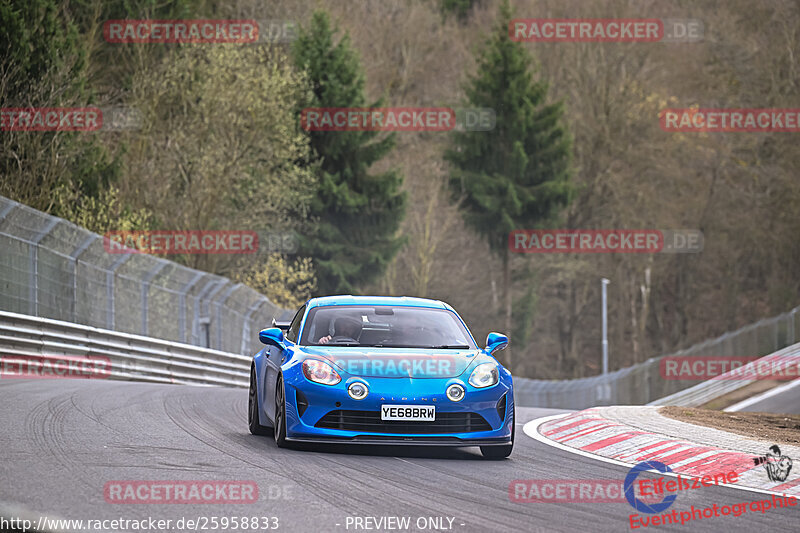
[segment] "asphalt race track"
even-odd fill
[[[780,387],[780,391],[774,390],[779,393],[772,395],[750,404],[746,408],[740,409],[740,411],[753,412],[781,413],[786,414],[800,414],[800,384],[796,380]]]
[[[296,450],[279,450],[270,437],[254,437],[247,432],[247,390],[93,380],[20,380],[0,379],[2,410],[0,503],[50,518],[81,519],[145,518],[166,519],[235,516],[267,516],[279,518],[279,532],[366,531],[354,527],[353,517],[411,517],[411,531],[630,531],[628,517],[634,510],[628,503],[575,503],[563,504],[513,503],[509,497],[509,483],[516,479],[624,479],[628,469],[566,452],[537,442],[523,433],[521,425],[530,420],[559,412],[551,409],[518,408],[515,451],[507,461],[484,461],[477,449],[312,447]],[[255,480],[259,487],[260,499],[254,504],[109,504],[104,500],[104,483],[115,480]],[[797,531],[797,507],[725,517],[715,517],[657,529],[680,531]],[[760,500],[768,496],[714,486],[681,493],[673,507],[677,510]],[[428,517],[444,517],[444,528],[418,529],[415,523]]]

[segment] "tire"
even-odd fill
[[[248,417],[249,429],[252,434],[261,436],[271,434],[272,430],[270,427],[261,425],[258,418],[257,382],[254,368],[251,368],[248,407]]]
[[[512,428],[511,443],[507,445],[495,446],[481,446],[480,449],[484,458],[496,460],[507,458],[512,452],[515,435],[515,415],[512,415]]]
[[[275,418],[274,431],[273,433],[276,445],[280,448],[284,448],[288,447],[288,443],[286,440],[286,422],[285,399],[285,394],[282,376],[280,376],[276,384],[275,409]]]

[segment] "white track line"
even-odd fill
[[[722,410],[728,412],[737,412],[763,400],[782,393],[799,385],[800,385],[800,379],[796,379],[786,384],[780,386],[769,390],[763,393],[744,400]]]
[[[630,468],[638,463],[628,463],[594,454],[583,450],[571,447],[543,436],[537,429],[542,424],[556,419],[565,417],[574,413],[565,413],[563,414],[551,415],[535,419],[526,423],[523,428],[524,433],[530,437],[542,443],[562,450],[589,458],[616,465]],[[741,486],[734,484],[717,485],[720,487],[764,494],[783,496],[789,496],[782,493],[761,489]],[[648,471],[664,476],[678,477],[678,473],[662,473],[652,469]],[[689,478],[694,478],[692,476],[681,474],[682,477]]]

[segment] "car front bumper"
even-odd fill
[[[314,442],[386,445],[466,446],[510,445],[514,418],[513,385],[509,374],[503,373],[497,385],[481,389],[473,387],[460,378],[377,378],[343,377],[341,382],[333,386],[317,384],[307,380],[300,372],[285,374],[287,440],[298,442]],[[411,406],[422,405],[436,407],[436,420],[432,422],[380,422],[380,409],[383,404]],[[354,400],[347,394],[347,387],[354,381],[365,382],[369,388],[369,393],[364,400]],[[463,400],[455,403],[447,398],[445,391],[453,383],[460,383],[467,391]],[[353,424],[347,421],[366,421]],[[450,432],[449,427],[458,428]]]

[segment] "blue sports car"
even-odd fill
[[[256,435],[272,434],[279,448],[295,442],[479,446],[484,457],[497,459],[509,456],[513,448],[515,419],[512,375],[492,355],[508,345],[508,337],[497,333],[489,333],[485,349],[480,349],[463,321],[451,306],[439,301],[405,297],[335,296],[311,299],[299,309],[291,322],[260,331],[259,338],[266,346],[255,355],[251,366],[249,397],[249,430]]]

